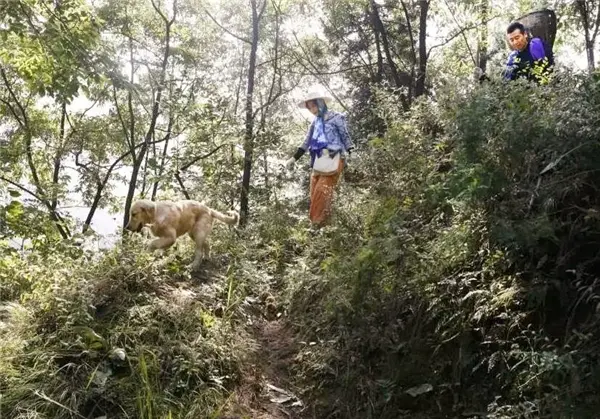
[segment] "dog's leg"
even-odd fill
[[[166,234],[150,242],[148,246],[149,250],[153,251],[159,249],[164,250],[168,248],[174,244],[176,240],[176,234],[175,230],[167,230]]]
[[[194,259],[191,266],[194,271],[199,268],[202,262],[204,254],[204,244],[206,239],[206,235],[203,231],[199,231],[194,234],[194,239],[196,246],[195,250]]]
[[[212,228],[211,223],[206,220],[201,218],[196,224],[193,231],[190,234],[194,241],[196,246],[194,259],[192,263],[192,269],[196,269],[200,267],[203,259],[207,255],[210,250],[208,242],[208,237],[210,233]]]
[[[210,257],[210,244],[208,238],[206,238],[203,244],[203,250],[204,258],[209,259]]]
[[[192,265],[192,270],[195,270],[200,266],[203,254],[196,244],[195,249],[194,257],[191,267]],[[191,239],[196,243],[196,232],[197,231],[193,230],[188,233],[188,234]]]

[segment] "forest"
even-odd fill
[[[599,418],[600,408],[600,190],[600,74],[597,69],[600,0],[2,0],[0,8],[0,419],[176,419],[274,419]],[[330,109],[343,114],[354,146],[335,190],[331,222],[316,231],[309,221],[310,160],[305,154],[292,168],[285,164],[304,140],[314,115],[297,105],[315,87],[331,98]],[[210,255],[197,270],[191,268],[195,242],[184,236],[165,252],[148,252],[149,235],[126,232],[133,203],[141,198],[153,201],[195,199],[221,212],[238,211],[237,226],[213,225]],[[534,12],[557,17],[551,42],[555,61],[552,74],[540,82],[502,79],[508,56],[507,26]]]

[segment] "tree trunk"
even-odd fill
[[[167,132],[164,138],[165,142],[162,152],[158,170],[158,173],[156,173],[156,179],[153,185],[150,199],[153,201],[156,199],[158,192],[160,182],[165,171],[169,144],[171,138],[174,121],[174,117],[172,112],[169,112],[169,118],[167,128]],[[169,89],[169,97],[171,102],[173,96],[173,84],[170,84]],[[193,103],[193,95],[194,90],[192,87],[189,100]],[[174,68],[172,65],[171,71],[171,75],[174,74]],[[156,148],[154,145],[154,155],[156,160]]]
[[[173,17],[169,21],[166,16],[161,12],[152,0],[153,7],[163,20],[165,24],[165,34],[164,51],[159,80],[157,88],[155,100],[153,105],[150,123],[144,139],[144,143],[136,157],[135,153],[133,153],[134,159],[133,168],[129,183],[124,212],[123,228],[127,225],[129,220],[129,213],[135,192],[140,169],[149,145],[153,136],[160,110],[163,89],[165,84],[167,67],[170,54],[170,44],[171,28],[176,16],[177,3],[175,1],[173,5]]]
[[[381,45],[379,30],[377,30],[377,26],[374,5],[372,0],[371,5],[371,13],[370,11],[371,19],[371,23],[373,27],[374,31],[376,51],[377,57],[377,71],[375,80],[378,84],[382,82],[384,70],[383,67],[383,57],[381,49]]]
[[[53,185],[51,205],[52,210],[56,212],[58,205],[58,186],[60,178],[60,174],[63,150],[65,139],[66,127],[66,102],[63,102],[61,108],[61,119],[60,123],[59,144],[57,147],[54,157],[53,166],[53,174],[52,179]]]
[[[146,146],[146,151],[143,164],[139,165],[141,166],[142,176],[140,188],[140,192],[139,194],[141,199],[146,199],[146,192],[147,182],[149,171],[148,167],[148,163],[151,153]],[[151,140],[153,143],[155,140],[155,133],[153,132]],[[155,152],[156,148],[157,147],[153,146],[152,148]],[[154,157],[156,157],[156,153],[154,153]]]
[[[169,120],[166,137],[165,143],[162,152],[157,179],[153,185],[151,196],[151,200],[155,200],[158,192],[159,183],[164,173],[165,166],[166,164],[166,160],[171,132],[173,121],[172,116]]]
[[[259,14],[256,0],[250,0],[252,8],[252,35],[248,74],[246,101],[246,114],[244,144],[244,162],[242,186],[240,201],[240,225],[244,227],[247,223],[249,215],[249,193],[254,145],[253,130],[254,132],[253,98],[257,51],[259,39]]]
[[[426,40],[427,20],[429,5],[429,0],[419,0],[420,11],[419,22],[419,66],[417,76],[415,91],[415,97],[419,97],[425,94],[425,85],[427,66],[427,59],[428,61],[427,53]]]
[[[395,87],[398,88],[403,87],[407,83],[403,83],[397,70],[395,62],[393,61],[386,30],[380,17],[377,5],[374,0],[371,0],[372,17],[375,33],[380,35],[384,53],[393,78]],[[403,109],[408,110],[410,106],[404,93],[399,94]]]
[[[478,45],[477,55],[478,63],[478,67],[482,69],[485,74],[487,70],[488,52],[488,32],[489,0],[482,0],[480,8],[480,25]]]
[[[377,5],[374,0],[371,0],[372,15],[372,19],[374,26],[375,32],[381,36],[381,41],[385,55],[387,63],[391,71],[395,86],[398,88],[404,86],[400,78],[395,62],[393,61],[388,38],[382,21],[381,20],[378,10]]]
[[[4,68],[0,67],[0,75],[8,91],[10,96],[19,112],[13,107],[9,103],[8,107],[20,126],[24,130],[25,150],[26,160],[30,170],[33,183],[35,187],[39,201],[48,209],[51,220],[53,221],[57,230],[63,239],[68,239],[71,235],[67,225],[57,210],[53,208],[51,200],[48,200],[47,191],[43,188],[34,158],[33,139],[29,118],[24,106],[20,102],[9,80]]]
[[[600,24],[600,3],[598,6],[597,15],[593,23],[592,22],[593,18],[591,8],[592,5],[588,5],[587,0],[576,0],[574,6],[579,15],[584,32],[586,52],[588,64],[588,70],[591,72],[595,71],[595,55],[594,51],[596,38]]]
[[[587,40],[586,41],[586,48],[588,64],[588,69],[591,73],[595,71],[595,51],[594,53],[595,46],[595,42],[590,39],[589,39]],[[586,33],[587,37],[588,33]]]

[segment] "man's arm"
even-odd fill
[[[503,75],[503,79],[508,80],[512,80],[513,72],[514,60],[518,53],[517,51],[512,51],[509,56],[502,75]]]
[[[530,77],[539,83],[544,83],[547,79],[551,71],[551,66],[550,57],[548,57],[546,49],[543,42],[540,38],[533,38],[530,42],[529,50],[533,61]]]
[[[534,61],[538,61],[548,57],[546,57],[546,53],[542,40],[539,38],[533,38],[530,42],[530,53]]]

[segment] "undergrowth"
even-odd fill
[[[17,418],[129,417],[142,418],[184,418],[215,417],[240,378],[240,369],[251,341],[247,338],[243,324],[247,315],[239,303],[246,296],[239,283],[246,280],[233,259],[209,269],[204,279],[191,278],[186,266],[189,250],[184,244],[181,251],[173,250],[163,257],[152,255],[144,249],[141,238],[131,238],[126,245],[120,245],[98,257],[82,256],[70,259],[62,254],[33,252],[23,259],[16,254],[4,257],[0,263],[3,299],[0,327],[0,411],[4,417]],[[216,247],[228,246],[226,239]]]
[[[567,77],[547,87],[534,87],[519,83],[482,86],[461,96],[445,91],[442,102],[420,102],[408,116],[386,108],[388,132],[375,140],[355,158],[351,175],[339,191],[334,225],[310,241],[302,257],[287,272],[287,308],[302,342],[314,342],[297,353],[296,373],[316,402],[317,417],[339,418],[458,417],[522,418],[593,418],[599,410],[600,370],[598,366],[599,280],[599,179],[600,83],[597,78]]]
[[[218,234],[213,247],[214,263],[201,280],[191,278],[186,267],[190,247],[158,258],[145,252],[137,238],[98,257],[67,249],[56,252],[41,247],[24,258],[11,252],[0,261],[0,297],[3,302],[0,326],[0,409],[8,417],[98,417],[175,418],[220,417],[241,380],[254,339],[248,334],[258,313],[252,301],[275,301],[277,311],[294,329],[298,347],[291,373],[313,418],[595,418],[600,408],[599,328],[600,272],[599,175],[600,83],[596,77],[566,77],[544,88],[519,83],[482,85],[467,93],[441,92],[442,102],[418,102],[409,114],[402,113],[385,92],[373,108],[386,122],[387,132],[356,153],[338,192],[333,223],[315,234],[307,228],[305,201],[292,204],[267,193],[268,201],[255,206],[251,226],[234,233]]]

